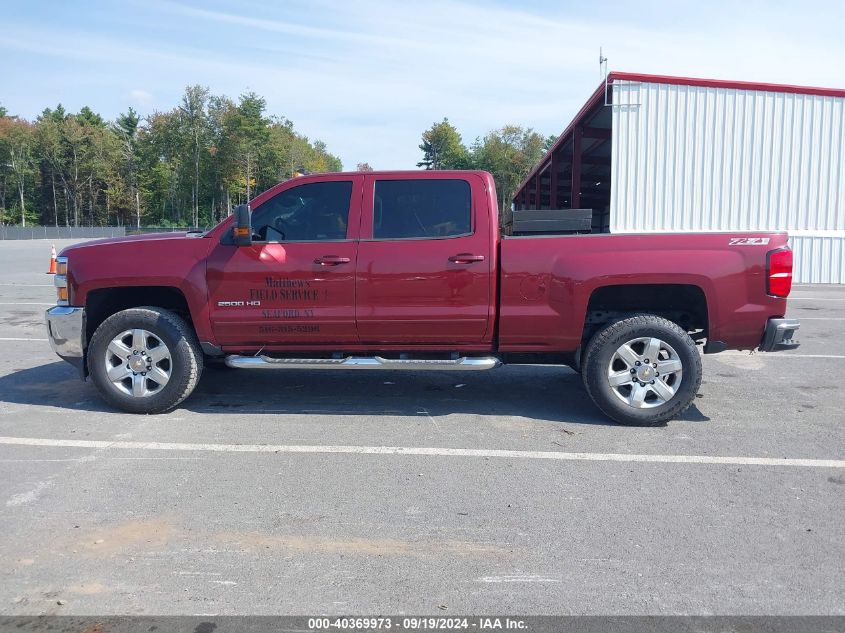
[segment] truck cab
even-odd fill
[[[345,174],[304,177],[269,190],[251,202],[251,243],[236,247],[227,222],[214,232],[221,237],[208,256],[207,271],[211,328],[217,345],[281,350],[287,348],[386,345],[404,347],[447,345],[491,346],[493,335],[496,249],[489,208],[495,209],[495,192],[480,172],[421,172],[412,178],[400,172],[381,175]]]

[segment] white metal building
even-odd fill
[[[549,152],[519,188],[514,198],[515,208],[593,208],[593,231],[631,232],[789,230],[795,255],[796,282],[845,283],[845,89],[827,89],[616,73],[611,73]]]

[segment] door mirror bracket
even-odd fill
[[[238,246],[251,246],[253,241],[251,222],[251,212],[248,204],[241,204],[236,207],[234,212],[235,218],[233,229],[233,235],[234,243]]]

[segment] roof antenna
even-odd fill
[[[603,56],[603,52],[602,47],[600,47],[599,58],[600,75],[603,79],[605,88],[605,94],[604,105],[607,106],[609,105],[608,100],[608,57]]]

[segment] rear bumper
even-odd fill
[[[800,323],[797,319],[775,318],[770,318],[767,323],[762,342],[759,348],[763,352],[779,351],[797,348],[801,343],[794,339],[795,333],[800,327]]]
[[[48,338],[53,351],[61,358],[69,362],[82,371],[84,367],[85,341],[85,311],[83,307],[56,306],[46,310],[46,322]]]

